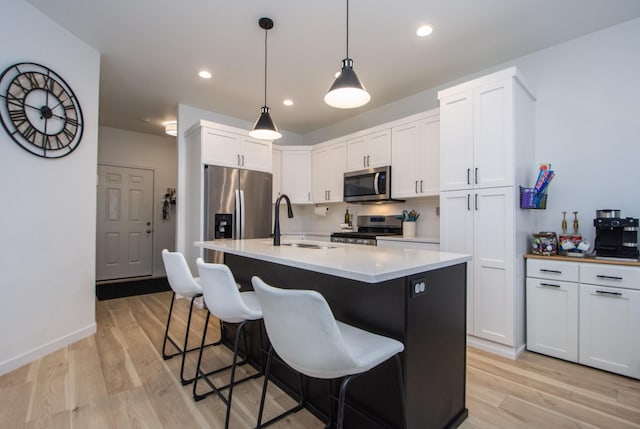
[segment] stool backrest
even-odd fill
[[[162,255],[168,281],[173,291],[178,294],[190,297],[200,294],[202,290],[200,286],[193,277],[186,261],[183,255],[178,252],[171,252],[163,248]]]
[[[251,281],[262,308],[264,322],[268,336],[275,350],[286,363],[294,369],[308,376],[319,378],[334,378],[353,373],[358,366],[348,351],[333,314],[327,302],[320,293],[310,290],[293,290],[276,288],[267,284],[255,275]]]
[[[233,323],[239,323],[245,320],[254,320],[261,317],[245,305],[238,289],[233,275],[230,269],[224,264],[205,263],[202,258],[197,258],[197,264],[205,302],[210,312],[218,318],[226,322]]]

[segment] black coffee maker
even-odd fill
[[[614,209],[603,209],[596,211],[596,219],[594,219],[594,227],[596,228],[595,249],[596,258],[615,258],[637,260],[639,255],[638,250],[638,233],[639,219],[630,217],[620,218],[620,210]]]

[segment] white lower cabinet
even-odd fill
[[[527,319],[527,348],[532,351],[640,379],[640,336],[638,332],[640,325],[640,267],[621,266],[613,264],[567,262],[528,258],[527,264],[526,299]]]
[[[552,280],[527,278],[526,282],[527,318],[527,346],[529,350],[570,361],[577,362],[578,358],[578,284],[574,283]]]
[[[640,378],[640,291],[592,285],[580,284],[579,363],[636,378]]]

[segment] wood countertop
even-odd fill
[[[581,263],[590,263],[601,264],[618,265],[627,266],[640,267],[640,261],[634,261],[601,259],[597,259],[592,256],[580,257],[560,256],[562,255],[552,256],[548,256],[531,254],[527,254],[523,257],[533,259],[542,259],[558,261],[564,261]]]

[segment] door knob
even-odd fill
[[[148,234],[152,232],[151,229],[149,229],[145,231],[147,232],[145,233],[149,233]]]

